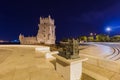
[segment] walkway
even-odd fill
[[[92,44],[92,45],[85,49],[80,51],[80,57],[86,57],[89,59],[83,63],[83,73],[87,74],[88,75],[97,80],[120,80],[120,64],[118,60],[120,57],[120,43],[119,46],[115,44],[114,45],[112,44],[113,45],[104,44],[100,45],[102,44]]]
[[[35,51],[34,47],[17,47],[13,46],[15,47],[0,47],[0,80],[63,80],[63,78],[57,74],[52,63],[45,59],[43,54],[40,54],[40,56],[38,59],[35,55]]]

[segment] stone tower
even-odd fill
[[[40,24],[38,24],[39,30],[38,29],[37,39],[38,43],[51,44],[55,44],[56,37],[55,34],[55,29],[54,20],[49,16],[46,18],[41,18],[40,16]]]

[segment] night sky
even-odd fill
[[[70,0],[15,0],[1,0],[0,3],[0,39],[3,40],[11,40],[18,39],[19,34],[21,33],[25,35],[26,36],[35,36],[37,33],[38,29],[39,17],[46,17],[50,14],[53,19],[55,19],[56,31],[57,40],[59,40],[65,37],[77,37],[81,35],[87,35],[91,32],[96,33],[105,33],[105,27],[107,26],[111,26],[112,29],[111,34],[119,34],[120,32],[120,0],[72,0],[74,1]]]

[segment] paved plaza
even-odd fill
[[[88,75],[97,80],[120,80],[120,60],[115,60],[118,59],[119,59],[120,55],[119,54],[120,44],[102,43],[93,43],[91,44],[90,42],[91,45],[80,51],[80,56],[82,57],[86,57],[89,59],[83,63],[83,73],[87,74]]]
[[[55,71],[55,67],[53,63],[55,63],[54,60],[49,59],[45,59],[45,55],[43,53],[39,53],[39,58],[38,56],[36,57],[35,47],[39,47],[37,46],[28,46],[16,45],[18,46],[14,45],[2,45],[4,46],[0,46],[0,80],[64,80],[63,77],[62,77]],[[82,79],[83,80],[96,80],[94,79],[89,76],[85,74],[83,74]]]
[[[55,63],[49,59],[45,59],[45,54],[41,53],[39,53],[39,58],[37,55],[36,57],[35,47],[39,47],[37,46],[25,46],[21,45],[15,46],[10,46],[6,45],[8,46],[0,46],[0,80],[64,80],[62,76],[61,76],[55,71],[55,67],[53,63]],[[107,80],[119,80],[120,78],[120,69],[119,65],[117,61],[113,62],[114,61],[109,61],[109,59],[103,60],[106,58],[104,57],[111,54],[115,51],[113,49],[107,46],[99,45],[91,45],[82,50],[80,52],[81,57],[87,57],[88,59],[88,61],[84,62],[83,65],[83,71],[82,80],[98,80],[102,79]]]
[[[50,61],[45,59],[43,54],[41,53],[39,58],[35,56],[35,48],[33,47],[34,48],[28,47],[0,47],[0,80],[63,80],[63,77],[59,76],[56,71],[55,72],[54,66]]]

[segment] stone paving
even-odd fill
[[[17,47],[0,47],[0,80],[64,80],[63,77],[59,76],[56,71],[55,72],[54,66],[51,62],[45,59],[43,54],[41,53],[39,58],[38,59],[35,55],[35,50],[34,48]]]
[[[89,47],[85,49],[80,51],[80,55],[81,57],[83,56],[88,58],[88,61],[84,62],[83,65],[83,73],[84,73],[92,77],[91,79],[94,78],[97,80],[120,80],[120,67],[118,62],[109,60],[108,59],[107,60],[105,56],[110,54],[114,52],[112,51],[114,50],[110,49],[110,47],[100,45],[97,45],[93,46],[89,46]],[[84,80],[90,79],[88,78]],[[106,49],[106,53],[105,51]]]
[[[20,46],[10,45],[11,46],[7,45],[4,45],[0,46],[0,80],[64,80],[63,77],[59,76],[55,70],[55,60],[47,59],[45,59],[45,55],[42,53],[39,54],[39,57],[36,57],[35,47],[39,47],[37,46],[29,46],[23,45],[25,46],[18,45]],[[94,79],[89,76],[85,74],[82,74],[82,79],[80,80],[96,80]]]
[[[112,48],[107,46],[94,44],[94,46],[92,43],[92,45],[86,48],[87,49],[80,50],[80,54],[84,54],[93,56],[101,58],[106,58],[104,57],[113,53],[113,49]]]
[[[83,73],[82,75],[82,79],[80,80],[97,80]]]

